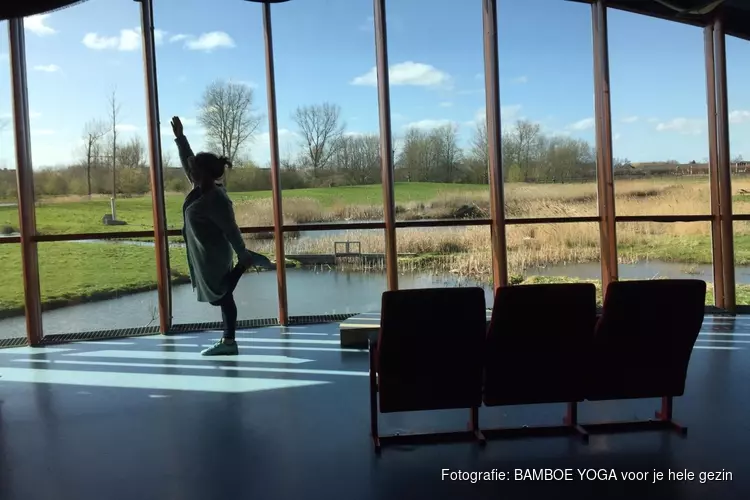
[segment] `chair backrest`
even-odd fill
[[[482,374],[482,349],[486,327],[486,307],[484,291],[477,287],[462,287],[387,291],[382,296],[381,322],[376,355],[380,412],[410,411],[481,407]]]
[[[486,339],[484,403],[489,406],[554,402],[582,401],[585,395],[583,364],[586,358],[586,350],[591,341],[596,320],[596,287],[588,283],[521,285],[497,288],[491,320]]]
[[[704,319],[705,307],[706,285],[704,281],[692,279],[658,279],[614,282],[608,286],[601,317],[597,324],[594,337],[588,399],[616,399],[679,396],[683,395],[689,361]]]

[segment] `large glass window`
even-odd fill
[[[168,228],[175,230],[183,227],[183,202],[192,187],[181,165],[170,120],[178,115],[194,153],[205,151],[226,157],[234,164],[223,179],[234,206],[237,223],[244,228],[273,226],[267,128],[264,45],[260,6],[243,2],[222,2],[220,9],[224,20],[241,19],[239,23],[208,23],[197,13],[171,2],[154,2],[160,112]],[[184,244],[181,236],[170,237],[170,261],[173,279],[172,296],[173,324],[221,321],[219,308],[198,302],[189,282]],[[239,320],[277,317],[275,273],[267,272],[258,275],[244,275],[235,292]],[[247,233],[245,238],[248,248],[265,253],[273,259],[273,232]],[[299,82],[295,77],[294,86],[300,89]]]
[[[127,231],[147,231],[153,228],[148,155],[139,3],[114,4],[100,0],[95,0],[66,9],[28,19],[26,23],[26,49],[37,228],[41,235],[89,234],[73,241],[38,244],[44,334],[159,325],[154,296],[135,293],[156,288],[155,254],[152,242],[130,238],[102,240],[90,235]],[[102,18],[118,18],[118,28],[100,23]]]
[[[709,215],[711,211],[708,163],[709,148],[706,80],[703,30],[696,27],[610,9],[609,16],[611,98],[615,193],[615,209],[617,216],[674,216]],[[619,222],[616,226],[620,279],[698,278],[707,282],[711,291],[706,304],[714,304],[711,226],[709,222]]]
[[[480,1],[473,1],[458,13],[447,4],[435,5],[423,0],[408,0],[401,2],[389,2],[387,15],[392,134],[394,152],[396,220],[401,221],[426,221],[438,219],[488,219],[490,206],[485,112],[482,10]],[[483,286],[491,300],[492,281],[489,231],[486,225],[447,227],[409,227],[396,230],[400,289],[467,286]],[[369,73],[360,75],[357,81],[360,85],[375,85],[375,67]]]
[[[284,224],[291,225],[318,223],[351,223],[383,220],[378,105],[374,68],[375,58],[371,3],[354,2],[347,8],[346,19],[358,19],[357,23],[342,22],[342,4],[333,2],[302,3],[273,5],[280,161]],[[379,307],[380,294],[386,289],[383,263],[384,241],[383,230],[346,230],[312,231],[302,229],[285,233],[285,250],[288,257],[300,266],[287,271],[288,309],[290,316],[317,314],[363,312]],[[299,44],[302,39],[316,40],[314,44]],[[268,153],[260,160],[268,162]]]
[[[726,37],[728,98],[729,104],[730,165],[732,194],[732,208],[735,215],[750,216],[750,95],[746,90],[748,71],[744,63],[750,55],[750,44],[746,41],[731,37]],[[735,221],[733,225],[734,231],[734,244],[736,293],[736,301],[738,305],[750,305],[750,225],[749,221]]]
[[[26,334],[24,311],[24,296],[23,277],[20,244],[8,242],[19,236],[19,221],[17,205],[17,183],[15,165],[16,161],[10,95],[10,75],[8,61],[8,22],[3,20],[0,24],[0,274],[4,283],[0,288],[0,339],[11,338],[24,338]]]

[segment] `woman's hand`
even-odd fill
[[[180,119],[176,116],[175,115],[172,119],[171,123],[173,131],[176,137],[180,138],[183,134],[183,126]]]

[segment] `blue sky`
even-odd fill
[[[142,55],[139,37],[139,4],[130,0],[91,0],[78,6],[26,20],[27,59],[32,127],[32,151],[35,168],[67,164],[80,158],[81,139],[86,121],[106,118],[108,96],[115,88],[121,107],[121,135],[145,137],[146,115]],[[699,161],[707,156],[705,80],[702,29],[610,10],[610,53],[614,154],[635,161],[666,160]],[[278,107],[282,155],[295,155],[300,145],[291,116],[297,106],[333,101],[341,106],[348,132],[363,133],[378,131],[377,95],[373,76],[375,57],[371,0],[296,0],[273,7]],[[426,128],[449,122],[457,124],[464,142],[469,140],[484,109],[481,0],[391,0],[388,5],[389,48],[393,129],[398,136],[410,125]],[[559,0],[506,0],[499,3],[499,43],[502,111],[506,129],[520,117],[540,123],[546,133],[568,135],[593,141],[593,90],[590,7]],[[264,48],[260,5],[234,0],[155,0],[159,97],[165,151],[175,156],[168,118],[176,114],[185,118],[187,134],[199,150],[203,145],[200,128],[195,125],[197,103],[205,86],[215,79],[235,80],[254,88],[254,109],[264,115],[261,129],[250,146],[250,156],[261,165],[268,162]],[[727,38],[732,155],[750,156],[750,68],[750,43]],[[11,113],[6,34],[0,37],[0,117]],[[12,134],[8,127],[0,133],[0,166],[13,167]],[[8,23],[0,23],[0,33],[5,33]]]

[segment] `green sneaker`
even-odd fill
[[[201,354],[204,356],[236,355],[238,354],[238,346],[236,341],[231,343],[225,343],[222,339],[213,346],[202,351]]]

